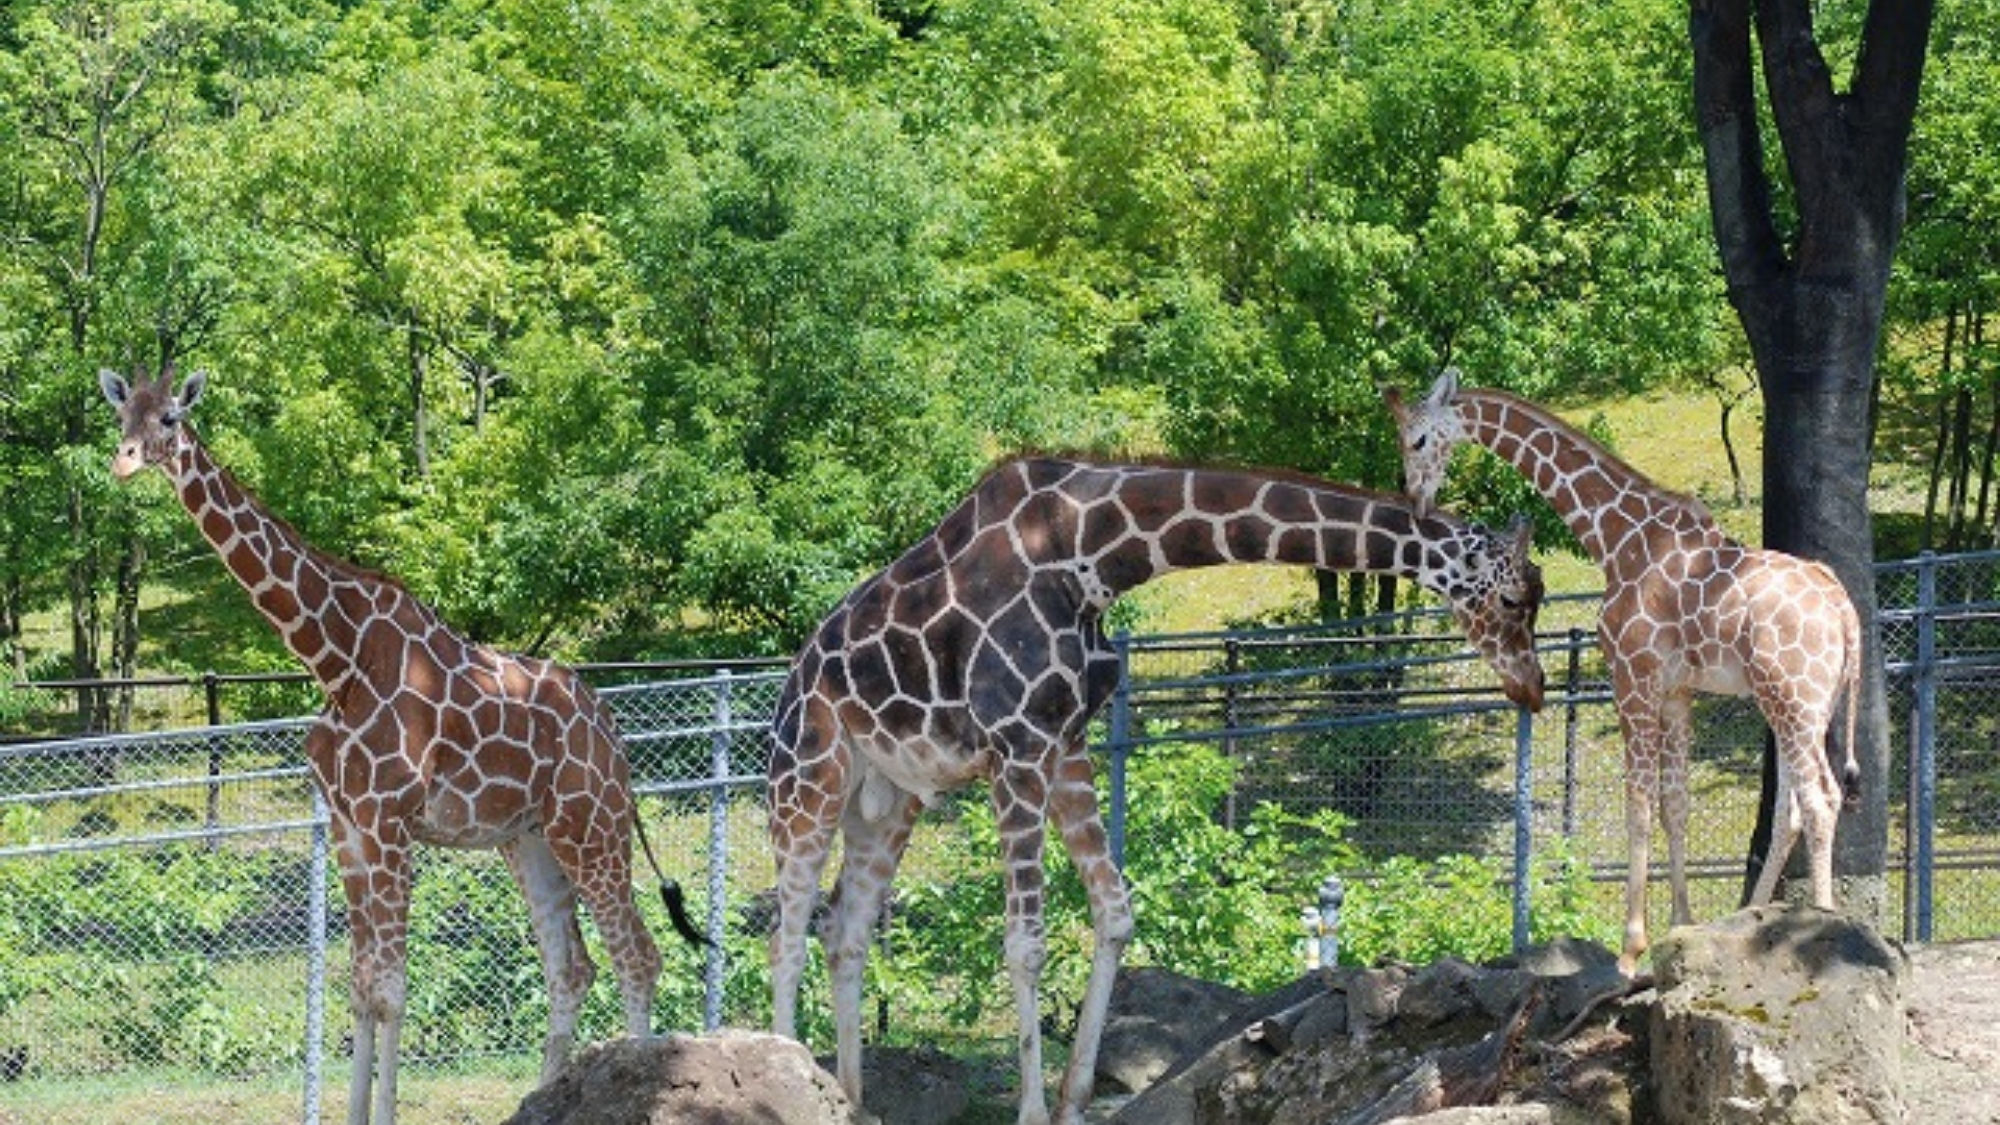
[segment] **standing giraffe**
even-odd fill
[[[265,617],[319,682],[329,702],[305,739],[307,758],[330,808],[352,942],[351,1001],[356,1024],[348,1122],[366,1125],[375,1068],[374,1121],[394,1125],[399,1034],[405,1006],[407,922],[414,843],[499,850],[527,900],[552,1008],[541,1076],[546,1083],[562,1068],[594,970],[574,912],[579,894],[591,909],[619,977],[628,1034],[646,1035],[661,958],[632,899],[629,845],[634,816],[626,759],[610,713],[570,670],[546,661],[506,655],[463,639],[397,583],[316,551],[212,459],[186,422],[206,383],[199,370],[175,393],[170,366],[152,380],[100,372],[100,387],[118,413],[122,434],[111,472],[121,480],[150,465],[162,469],[199,529]]]
[[[1407,576],[1449,599],[1460,623],[1518,705],[1539,708],[1544,684],[1532,637],[1542,589],[1539,572],[1527,557],[1527,527],[1501,536],[1442,515],[1419,517],[1401,497],[1344,488],[1299,477],[1159,466],[1116,466],[1035,457],[999,465],[925,538],[846,597],[803,648],[787,680],[775,717],[768,791],[777,868],[779,924],[771,942],[775,1030],[793,1036],[809,916],[837,827],[844,853],[823,935],[832,979],[838,1077],[852,1104],[861,1106],[860,1009],[863,966],[872,927],[919,812],[947,789],[990,781],[1007,885],[1005,953],[1019,1021],[1022,1123],[1048,1122],[1036,990],[1046,954],[1042,916],[1044,823],[1052,817],[1088,893],[1096,946],[1057,1114],[1063,1125],[1077,1123],[1090,1092],[1113,976],[1133,926],[1122,879],[1109,857],[1084,741],[1086,724],[1114,687],[1118,664],[1100,617],[1118,595],[1171,570],[1239,562],[1278,562]]]
[[[1422,507],[1435,498],[1456,443],[1473,441],[1508,461],[1545,496],[1604,573],[1605,591],[1598,633],[1625,742],[1629,863],[1622,968],[1630,976],[1648,946],[1645,905],[1653,811],[1657,802],[1667,836],[1673,924],[1692,922],[1685,877],[1691,694],[1697,691],[1754,698],[1778,743],[1777,824],[1750,901],[1770,902],[1795,837],[1806,836],[1813,904],[1834,909],[1832,855],[1838,806],[1859,789],[1854,737],[1861,655],[1858,615],[1837,576],[1825,565],[1772,550],[1746,548],[1727,537],[1699,500],[1661,488],[1546,410],[1502,391],[1461,389],[1456,370],[1446,370],[1423,400],[1412,405],[1393,387],[1384,396],[1398,423],[1408,494]],[[1824,746],[1841,693],[1846,692],[1846,764],[1836,780]]]

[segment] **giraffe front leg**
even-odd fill
[[[1134,930],[1133,919],[1122,875],[1112,861],[1098,806],[1090,760],[1079,748],[1063,760],[1052,805],[1066,846],[1087,893],[1092,913],[1094,944],[1091,968],[1056,1115],[1059,1125],[1079,1125],[1095,1087],[1095,1068],[1119,963]]]
[[[1689,783],[1689,754],[1692,743],[1691,697],[1685,693],[1678,693],[1663,700],[1660,710],[1661,730],[1659,736],[1659,797],[1662,825],[1666,836],[1669,856],[1670,918],[1672,926],[1692,924],[1694,918],[1689,897],[1687,873],[1687,832],[1691,803]]]
[[[1647,888],[1652,830],[1652,813],[1656,802],[1657,780],[1651,768],[1632,755],[1628,739],[1626,811],[1628,846],[1628,871],[1626,885],[1626,913],[1619,969],[1627,977],[1636,976],[1641,959],[1649,948],[1647,929]]]
[[[406,990],[406,927],[411,870],[406,835],[392,822],[381,822],[370,829],[357,825],[338,809],[332,817],[344,891],[348,901],[352,956],[350,1002],[355,1021],[353,1067],[349,1086],[348,1125],[368,1125],[372,1117],[375,1125],[393,1125],[395,1118],[398,1053]]]

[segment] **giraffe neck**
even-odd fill
[[[1420,516],[1403,497],[1287,476],[1192,468],[1143,467],[1118,469],[1067,464],[1071,475],[1059,489],[1082,506],[1075,556],[1094,560],[1106,595],[1113,597],[1171,571],[1238,563],[1287,563],[1334,571],[1396,575],[1414,581],[1439,594],[1448,594],[1459,571],[1455,562],[1465,547],[1462,525],[1445,516]],[[1051,544],[1059,552],[1068,552],[1068,544]],[[1036,526],[1047,526],[1046,517],[1037,516]]]
[[[1664,531],[1676,537],[1715,538],[1722,534],[1703,504],[1691,497],[1663,489],[1589,437],[1543,408],[1504,392],[1460,391],[1455,400],[1466,437],[1512,464],[1548,500],[1590,556],[1609,570],[1649,552],[1627,549]]]
[[[343,686],[355,668],[364,626],[383,617],[414,612],[431,617],[422,605],[392,583],[370,575],[314,549],[293,528],[272,513],[211,456],[190,432],[164,466],[180,499],[201,532],[260,612],[331,696]]]

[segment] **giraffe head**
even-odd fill
[[[1540,570],[1529,555],[1534,530],[1529,520],[1518,516],[1509,530],[1497,532],[1479,524],[1459,525],[1452,538],[1458,548],[1449,552],[1443,590],[1457,622],[1472,645],[1500,677],[1504,693],[1511,702],[1530,711],[1540,711],[1546,681],[1535,648],[1535,624],[1545,591]]]
[[[1443,483],[1454,447],[1467,437],[1454,402],[1460,380],[1458,370],[1447,367],[1420,402],[1405,402],[1398,388],[1385,388],[1384,400],[1396,419],[1404,471],[1404,491],[1420,512],[1428,514]]]
[[[110,467],[114,476],[122,481],[148,465],[161,465],[185,438],[184,420],[203,392],[207,374],[199,370],[190,375],[176,393],[173,387],[173,372],[170,363],[153,380],[136,370],[133,382],[106,368],[98,373],[101,391],[117,411],[121,429],[119,445]]]

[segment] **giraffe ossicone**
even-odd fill
[[[1772,840],[1750,898],[1754,905],[1770,902],[1795,839],[1805,836],[1812,903],[1835,909],[1832,860],[1837,813],[1858,788],[1855,735],[1863,643],[1858,615],[1840,580],[1828,566],[1777,551],[1744,547],[1727,537],[1700,500],[1662,488],[1544,408],[1506,392],[1461,387],[1458,372],[1449,369],[1415,402],[1390,387],[1383,395],[1397,421],[1408,496],[1422,509],[1433,503],[1457,444],[1473,442],[1512,464],[1552,505],[1604,573],[1605,591],[1598,632],[1625,744],[1628,874],[1621,968],[1632,975],[1647,948],[1646,891],[1654,810],[1658,808],[1668,842],[1673,924],[1692,922],[1684,870],[1693,692],[1753,697],[1776,740],[1778,773]],[[1825,746],[1840,699],[1845,698],[1845,766],[1836,778]]]
[[[1115,597],[1170,570],[1246,562],[1274,562],[1406,576],[1441,596],[1517,705],[1539,708],[1544,684],[1532,633],[1543,591],[1524,523],[1500,533],[1443,515],[1419,515],[1403,498],[1289,475],[1152,465],[1110,465],[1043,457],[1012,460],[994,468],[938,526],[883,571],[859,584],[824,621],[794,661],[774,717],[768,791],[780,918],[771,945],[775,1031],[794,1036],[806,936],[823,870],[837,832],[844,851],[823,936],[832,983],[838,1077],[853,1104],[861,1106],[861,985],[870,934],[919,812],[946,790],[984,781],[990,786],[1007,878],[1005,952],[1017,1012],[1023,1125],[1049,1121],[1036,986],[1045,956],[1042,851],[1047,823],[1054,823],[1088,894],[1096,947],[1055,1114],[1062,1125],[1075,1125],[1089,1096],[1116,967],[1134,926],[1124,884],[1108,853],[1084,730],[1114,688],[1118,661],[1100,618]]]
[[[323,688],[328,704],[306,735],[306,757],[328,804],[347,907],[352,951],[351,1001],[356,1023],[347,1120],[394,1125],[399,1038],[404,1012],[412,847],[418,843],[499,850],[526,899],[552,1007],[541,1075],[545,1083],[562,1068],[595,970],[578,927],[576,900],[587,903],[617,973],[628,1034],[648,1034],[661,957],[632,899],[630,845],[635,813],[622,743],[610,713],[573,671],[552,662],[507,654],[467,641],[400,585],[314,549],[212,459],[186,421],[207,383],[197,370],[176,390],[169,366],[152,379],[100,372],[100,388],[117,411],[121,432],[111,471],[121,480],[147,467],[158,467],[226,567]]]

